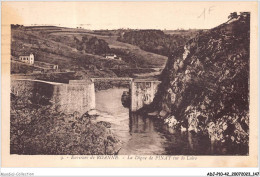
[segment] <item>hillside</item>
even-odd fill
[[[119,32],[115,31],[110,35],[104,34],[99,31],[93,31],[82,29],[77,29],[52,26],[30,26],[12,25],[11,32],[12,37],[11,48],[11,54],[13,59],[17,59],[20,55],[27,55],[32,52],[35,56],[35,60],[54,64],[58,64],[61,71],[75,71],[76,73],[70,79],[74,79],[94,77],[115,77],[118,75],[112,70],[119,68],[123,70],[127,68],[144,68],[157,67],[161,68],[165,66],[167,58],[163,56],[141,50],[139,47],[119,42],[116,40],[118,36]],[[121,60],[111,60],[105,59],[104,54],[114,53],[123,59]],[[135,73],[127,72],[130,77]],[[20,73],[18,70],[13,73]],[[26,71],[22,71],[22,73],[26,73]]]
[[[114,72],[107,70],[99,70],[96,68],[108,68],[112,67],[116,65],[119,66],[128,67],[127,63],[123,61],[118,61],[106,60],[102,56],[84,52],[79,51],[75,48],[65,43],[52,40],[49,35],[44,33],[49,30],[45,29],[34,29],[23,27],[17,28],[12,28],[11,35],[12,35],[11,50],[11,54],[14,59],[22,55],[28,55],[29,53],[33,53],[36,61],[40,61],[54,64],[58,64],[60,69],[63,71],[69,70],[79,72],[83,77],[104,76],[115,76]]]
[[[152,30],[135,30],[131,31],[128,31],[123,33],[118,39],[118,41],[119,41],[135,45],[146,51],[162,55],[167,56],[174,50],[181,46],[182,46],[190,39],[195,36],[198,32],[203,30],[174,30],[170,31]]]
[[[98,39],[104,40],[108,45],[111,50],[110,52],[114,53],[121,56],[123,60],[134,65],[142,68],[149,67],[164,67],[166,63],[167,59],[167,57],[153,53],[140,49],[138,46],[118,41],[117,39],[121,33],[119,29],[119,32],[112,31],[112,32],[95,31],[89,32],[80,33],[76,32],[52,32],[48,34],[51,38],[52,39],[56,41],[61,39],[62,40],[67,43],[73,39],[80,40],[85,37],[94,37]],[[71,43],[67,45],[73,45]],[[69,41],[65,39],[70,39]]]
[[[161,76],[162,83],[159,88],[158,93],[153,103],[150,107],[153,111],[157,109],[161,116],[170,127],[181,129],[187,128],[190,131],[207,135],[212,141],[229,142],[248,146],[249,124],[249,55],[250,33],[250,13],[243,13],[240,15],[232,17],[226,23],[207,31],[202,32],[192,39],[187,42],[184,47],[175,50],[169,58],[165,68]],[[247,147],[244,153],[249,153]]]

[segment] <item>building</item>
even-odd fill
[[[58,70],[58,65],[53,65],[53,69],[56,70]]]
[[[107,59],[115,59],[117,56],[118,55],[112,54],[106,54],[105,57]]]
[[[106,59],[110,59],[121,60],[121,57],[116,56],[118,55],[112,54],[106,54],[105,57]]]
[[[19,56],[19,60],[22,62],[27,63],[33,65],[34,63],[34,56],[32,53],[28,56]]]

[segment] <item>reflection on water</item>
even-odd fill
[[[160,132],[156,131],[155,132],[155,127],[154,123],[151,119],[142,117],[142,116],[130,113],[129,124],[129,136],[130,136],[129,140],[125,143],[123,147],[119,154],[136,154],[143,155],[162,154],[164,153],[164,149],[165,139]]]
[[[167,127],[161,120],[135,114],[129,112],[129,110],[122,105],[121,98],[123,92],[128,91],[128,89],[120,88],[115,88],[107,90],[96,92],[96,109],[100,111],[100,116],[98,116],[97,121],[106,121],[111,123],[111,128],[118,137],[123,143],[123,145],[118,155],[161,155],[159,154],[168,155],[219,155],[242,154],[246,154],[247,150],[237,145],[212,144],[207,137],[187,132],[174,131],[174,130]]]

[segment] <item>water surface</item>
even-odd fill
[[[123,107],[121,101],[121,97],[124,91],[128,91],[128,88],[111,88],[113,89],[104,90],[96,92],[96,108],[100,114],[97,119],[97,121],[106,121],[111,123],[111,128],[117,137],[122,141],[123,145],[118,155],[226,155],[239,154],[244,155],[247,153],[247,149],[241,145],[237,145],[231,144],[227,145],[219,144],[212,144],[207,137],[187,132],[175,131],[163,124],[162,120],[155,118],[154,119],[149,117],[130,113],[128,108]]]

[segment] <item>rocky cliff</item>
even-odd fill
[[[151,107],[157,108],[161,118],[170,126],[177,129],[192,131],[198,133],[207,134],[212,141],[240,143],[248,144],[249,124],[249,61],[250,27],[250,13],[243,13],[237,15],[233,13],[229,20],[225,23],[210,30],[202,32],[192,39],[187,42],[185,46],[175,50],[169,58],[166,66],[161,76],[162,83]]]

